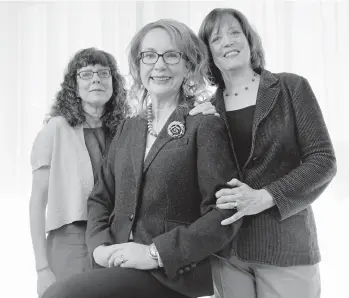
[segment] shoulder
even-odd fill
[[[307,80],[303,77],[300,75],[293,73],[286,72],[274,73],[268,72],[280,83],[278,84],[286,85],[291,88],[296,86],[302,83],[303,82],[307,82]],[[269,71],[264,71],[267,72]]]
[[[209,130],[226,127],[222,118],[214,115],[205,115],[199,114],[194,116],[188,115],[186,119],[188,125],[196,126],[199,129],[211,129]]]

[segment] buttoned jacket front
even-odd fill
[[[212,281],[208,257],[213,253],[224,248],[237,232],[241,221],[229,226],[222,226],[220,221],[232,215],[234,211],[217,209],[215,205],[215,192],[226,185],[226,182],[237,176],[237,169],[234,163],[227,133],[222,119],[214,116],[188,116],[189,109],[180,107],[170,117],[144,160],[147,123],[145,119],[138,117],[126,120],[119,125],[118,131],[110,147],[108,157],[104,160],[96,185],[88,200],[88,216],[87,243],[91,254],[98,245],[128,242],[131,230],[135,242],[146,244],[155,243],[165,268],[151,270],[155,277],[166,286],[191,297],[212,295]],[[185,134],[180,138],[172,138],[167,131],[168,125],[174,121],[179,121],[185,125]]]

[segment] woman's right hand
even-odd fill
[[[103,267],[109,267],[109,259],[112,255],[117,249],[117,246],[113,245],[107,245],[109,246],[103,245],[101,245],[94,249],[93,254],[94,261],[99,265]]]
[[[45,268],[37,273],[37,292],[40,298],[47,289],[49,287],[54,283],[55,283],[56,279],[55,275],[50,268]]]

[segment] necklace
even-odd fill
[[[251,82],[253,82],[251,83],[255,82],[257,75],[258,74],[254,72],[252,78]],[[231,95],[227,92],[225,92],[225,88],[223,91],[225,96],[227,96],[227,97]],[[247,87],[246,85],[242,90],[248,91],[249,89],[248,85]],[[239,94],[239,92],[233,92],[233,94],[234,96],[238,96]]]
[[[152,104],[150,103],[147,108],[147,125],[149,134],[155,137],[158,137],[158,133],[154,130],[153,125],[152,107]]]

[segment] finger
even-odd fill
[[[189,113],[191,115],[196,115],[204,112],[205,111],[209,109],[208,103],[206,102],[202,103],[198,103]]]
[[[241,218],[244,214],[242,212],[238,212],[236,213],[232,216],[226,219],[221,222],[221,225],[228,225],[233,223]]]
[[[240,201],[241,195],[239,194],[233,194],[231,195],[227,195],[221,196],[217,199],[216,204],[232,203],[233,202],[239,203]]]
[[[124,258],[125,257],[118,257],[120,258],[116,258],[113,265],[116,266],[120,266],[126,262]]]
[[[237,187],[242,186],[243,184],[242,182],[235,178],[234,178],[227,183],[227,184],[232,185],[230,186]]]
[[[215,205],[218,207],[217,208],[226,210],[229,209],[233,209],[238,208],[236,204],[236,202],[228,202],[230,203],[219,204]]]
[[[203,113],[201,114],[206,115],[214,115],[216,112],[217,111],[213,108],[208,110],[203,111]]]
[[[218,191],[217,191],[215,195],[218,200],[221,197],[226,196],[230,196],[236,194],[238,191],[234,188],[223,188]]]
[[[119,257],[118,254],[113,254],[113,255],[109,257],[108,262],[108,267],[112,267],[116,259]]]

